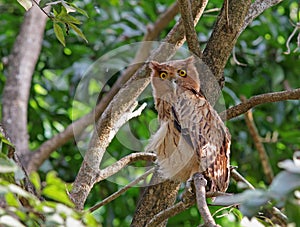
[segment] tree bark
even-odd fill
[[[177,192],[179,188],[180,184],[176,182],[168,180],[161,181],[162,179],[158,176],[158,172],[155,172],[154,176],[153,176],[149,186],[144,190],[142,195],[139,200],[135,214],[132,221],[131,226],[134,227],[146,226],[146,224],[150,222],[153,217],[161,211],[164,210],[173,205],[176,199]],[[166,226],[167,220],[157,226]]]
[[[12,142],[16,147],[16,151],[23,165],[29,160],[29,137],[27,129],[27,115],[29,95],[32,77],[41,48],[46,20],[47,17],[35,4],[26,14],[19,34],[16,40],[11,54],[9,57],[7,81],[4,88],[3,97],[3,107],[2,109],[3,125],[6,130],[8,135]]]
[[[214,26],[213,31],[204,50],[202,59],[205,64],[210,68],[211,73],[203,73],[199,75],[202,83],[201,88],[204,93],[211,104],[214,104],[217,99],[219,98],[220,92],[224,85],[225,80],[224,78],[223,71],[230,55],[236,42],[238,38],[245,19],[248,12],[251,4],[251,0],[244,1],[232,0],[228,0],[228,3],[226,4],[227,0],[225,0],[221,11]],[[213,76],[207,77],[207,75],[211,75],[212,72]]]

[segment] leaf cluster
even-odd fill
[[[0,188],[0,199],[1,203],[0,214],[0,225],[9,226],[83,226],[101,226],[89,212],[79,212],[74,209],[74,205],[70,200],[67,192],[71,189],[70,186],[57,177],[56,173],[52,171],[47,174],[45,182],[41,182],[39,175],[36,172],[32,173],[30,177],[40,198],[28,192],[24,187],[23,178],[24,174],[20,176],[21,169],[13,160],[6,155],[6,146],[14,147],[2,133],[0,134]]]

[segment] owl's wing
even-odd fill
[[[178,100],[172,108],[172,114],[174,118],[174,124],[177,129],[180,130],[182,136],[188,145],[192,147],[199,161],[199,172],[205,172],[208,177],[212,180],[211,184],[217,188],[216,190],[225,191],[220,187],[225,184],[220,184],[215,180],[228,181],[229,173],[229,156],[230,136],[224,124],[214,109],[210,105],[206,99],[202,96],[194,93],[189,93],[185,92]]]

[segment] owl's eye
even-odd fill
[[[162,70],[159,74],[159,75],[161,79],[165,79],[167,76],[167,72],[163,71]]]
[[[186,75],[186,71],[184,70],[178,70],[178,75],[182,77],[185,77]]]

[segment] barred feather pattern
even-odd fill
[[[207,191],[226,191],[229,183],[230,133],[217,113],[203,95],[200,91],[200,83],[197,70],[194,65],[194,57],[190,58],[162,63],[154,62],[150,62],[149,65],[152,70],[151,80],[156,110],[157,108],[160,126],[159,130],[153,135],[149,144],[146,150],[156,152],[159,169],[165,178],[181,182],[188,180],[196,172],[203,173],[208,182],[207,187]]]

